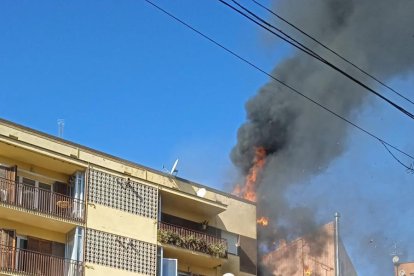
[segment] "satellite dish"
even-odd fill
[[[205,188],[200,188],[196,193],[198,197],[204,198],[206,194],[206,192],[207,192]],[[226,276],[228,276],[227,274]]]
[[[406,273],[403,269],[399,271],[399,276],[406,276]]]
[[[176,159],[176,160],[170,172],[171,175],[175,174],[173,173],[178,173],[177,167],[179,160],[180,159]]]
[[[396,264],[399,262],[399,257],[398,256],[394,256],[392,259],[392,261],[395,265]]]

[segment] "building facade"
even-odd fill
[[[322,226],[319,230],[312,234],[294,240],[290,242],[280,242],[278,248],[274,251],[266,255],[264,259],[264,263],[274,276],[335,276],[335,250],[334,227],[334,222]],[[357,276],[355,269],[341,241],[339,243],[339,263],[341,275],[350,276]]]
[[[393,275],[400,276],[414,276],[414,262],[403,262],[395,264],[395,274]]]
[[[88,276],[115,275],[196,275],[215,276],[227,273],[244,276],[257,275],[256,206],[252,203],[222,192],[94,150],[0,119],[0,275],[34,275],[57,276],[84,275]]]

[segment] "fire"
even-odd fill
[[[266,158],[266,150],[262,147],[255,148],[256,149],[252,167],[250,168],[249,172],[246,177],[245,182],[243,186],[237,185],[236,186],[233,191],[233,194],[237,195],[251,201],[256,202],[257,198],[256,192],[257,186],[257,179],[265,164]]]
[[[269,218],[267,217],[259,217],[261,218],[257,219],[257,224],[261,225],[262,226],[267,226],[269,222]]]

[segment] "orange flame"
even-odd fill
[[[259,217],[261,218],[257,219],[257,224],[261,225],[262,226],[267,226],[269,222],[269,221],[268,217]]]
[[[251,201],[256,202],[257,198],[256,191],[257,187],[257,183],[256,183],[258,176],[262,170],[265,164],[266,158],[266,150],[262,147],[258,147],[260,148],[256,148],[255,155],[252,166],[247,174],[245,182],[243,186],[237,185],[236,186],[233,191],[233,194],[244,198]]]
[[[311,276],[312,274],[312,270],[306,265],[304,265],[304,272],[306,276]]]

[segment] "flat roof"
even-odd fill
[[[56,141],[83,149],[105,157],[113,159],[120,162],[128,164],[128,165],[144,169],[154,173],[168,177],[174,178],[185,183],[190,184],[196,186],[200,188],[206,188],[215,193],[230,197],[237,200],[254,205],[256,205],[256,203],[229,193],[204,185],[182,178],[142,165],[132,161],[128,160],[106,153],[71,141],[49,134],[18,124],[7,120],[0,117],[0,123],[24,130],[43,137]]]

